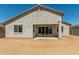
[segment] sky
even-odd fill
[[[74,24],[79,24],[79,4],[43,4],[43,5],[48,7],[53,8],[64,13],[64,16],[62,18],[63,20],[71,24],[76,25]],[[8,20],[21,13],[22,13],[27,10],[33,7],[34,6],[38,5],[36,4],[0,4],[0,23],[2,23]]]

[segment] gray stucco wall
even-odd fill
[[[41,10],[42,11],[36,10],[38,11],[35,11],[17,20],[5,26],[5,36],[8,37],[28,37],[32,38],[33,36],[33,24],[57,24],[59,23],[57,22],[61,20],[61,16],[59,16],[55,14],[51,13],[47,11]],[[14,33],[14,25],[19,25],[19,24],[23,25],[23,32],[21,33]]]
[[[66,24],[62,24],[63,28],[62,36],[69,36],[70,34],[70,26]]]

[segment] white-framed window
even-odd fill
[[[14,32],[20,32],[21,33],[23,31],[22,26],[23,25],[14,25]]]

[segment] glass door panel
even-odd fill
[[[52,27],[38,27],[38,36],[52,36]]]

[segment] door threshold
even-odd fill
[[[36,37],[33,39],[37,39],[44,40],[42,39],[47,40],[59,40],[58,37]]]

